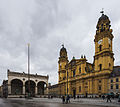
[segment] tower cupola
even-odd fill
[[[64,57],[63,58],[67,57],[67,51],[65,47],[64,46],[63,44],[62,47],[60,50],[60,57]]]
[[[67,51],[65,47],[64,46],[63,44],[62,47],[60,50],[60,55],[58,63],[59,61],[59,63],[62,62],[68,62]]]
[[[97,34],[98,34],[105,31],[110,31],[110,26],[111,28],[109,17],[103,13],[105,12],[103,11],[101,11],[102,14],[98,21],[96,28],[97,28],[96,33]]]

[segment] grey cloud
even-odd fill
[[[113,31],[114,38],[113,47],[115,55],[115,66],[120,64],[119,56],[120,52],[119,45],[120,22],[119,15],[119,6],[120,2],[118,1],[111,0],[111,2],[102,0],[100,1],[96,0],[90,1],[92,0],[81,1],[83,0],[5,0],[0,0],[0,66],[1,70],[0,77],[0,83],[2,83],[2,80],[6,78],[6,70],[9,68],[14,71],[27,72],[27,43],[30,42],[31,65],[31,73],[36,73],[44,75],[50,75],[50,79],[49,82],[53,83],[57,83],[58,75],[58,63],[59,51],[63,42],[67,48],[69,60],[71,60],[73,56],[80,59],[81,54],[85,54],[89,62],[93,63],[94,49],[94,37],[96,29],[96,25],[99,17],[101,16],[99,12],[104,8],[105,12],[110,18]]]

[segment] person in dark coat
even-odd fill
[[[103,101],[105,99],[105,95],[102,95]]]
[[[65,96],[62,96],[62,101],[64,105],[65,102]]]
[[[79,95],[78,94],[77,99],[79,99]]]
[[[68,102],[68,94],[66,97],[66,105]]]
[[[119,94],[118,101],[119,103],[120,101],[120,96]]]
[[[68,94],[67,98],[69,104],[70,102],[70,96]]]
[[[111,96],[109,95],[107,95],[107,102],[110,101],[111,103]]]

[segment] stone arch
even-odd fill
[[[25,83],[25,94],[31,93],[30,94],[32,95],[30,96],[35,96],[35,87],[36,85],[34,81],[32,80],[30,80],[30,91],[29,88],[29,83],[28,79]]]
[[[12,79],[11,82],[11,94],[14,95],[19,95],[23,94],[23,82],[19,79]]]
[[[37,84],[37,94],[40,95],[44,95],[44,91],[47,86],[47,83],[43,81],[39,81]]]

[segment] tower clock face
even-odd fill
[[[98,44],[101,44],[102,42],[102,40],[100,40],[99,39]]]

